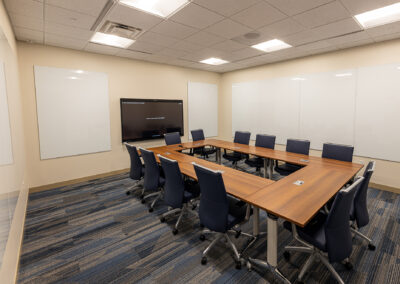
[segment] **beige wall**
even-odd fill
[[[28,192],[28,187],[25,181],[25,155],[24,134],[21,99],[19,85],[18,58],[15,39],[9,20],[2,1],[0,1],[0,33],[4,33],[4,38],[0,37],[0,61],[4,61],[9,114],[12,141],[13,161],[12,165],[0,166],[0,194],[1,196],[19,193],[19,196],[13,219],[10,222],[8,239],[3,256],[0,274],[1,283],[14,283],[16,279],[21,240],[22,240]],[[5,216],[2,216],[2,227],[4,224]],[[3,233],[5,228],[1,227]]]
[[[219,116],[219,136],[223,139],[231,139],[232,119],[232,83],[253,81],[276,77],[283,77],[311,73],[330,71],[365,66],[400,62],[400,40],[395,40],[376,44],[369,45],[320,55],[313,56],[272,64],[222,74],[221,83],[220,81]],[[376,159],[377,163],[376,171],[372,179],[373,183],[400,188],[400,163],[385,161]],[[365,163],[371,159],[359,157],[355,157],[354,161],[361,161]],[[312,151],[312,155],[320,156],[320,151]]]
[[[129,167],[129,161],[127,153],[121,142],[120,107],[119,98],[149,98],[180,99],[184,100],[185,140],[188,136],[187,113],[187,82],[192,81],[218,84],[220,80],[220,75],[215,73],[132,60],[125,58],[83,52],[60,48],[22,43],[18,42],[18,47],[24,112],[25,132],[27,148],[28,174],[30,187],[35,187],[123,169]],[[109,77],[110,114],[112,151],[108,152],[45,160],[40,160],[37,117],[36,109],[33,66],[35,65],[87,70],[107,73]],[[141,142],[140,145],[149,145],[162,144],[163,141],[158,140],[150,142]]]

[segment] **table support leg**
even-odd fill
[[[265,158],[263,159],[264,163],[264,168],[263,177],[265,178],[269,177],[269,159],[267,158]]]
[[[259,259],[248,258],[248,268],[251,269],[251,265],[254,265],[260,268],[265,269],[271,271],[274,275],[285,283],[291,283],[279,270],[277,267],[277,239],[278,233],[277,222],[278,218],[274,215],[268,214],[267,227],[268,225],[267,252],[267,262]]]
[[[273,175],[274,165],[274,161],[273,159],[269,159],[269,179],[271,179],[272,181]]]
[[[221,164],[222,156],[221,148],[217,148],[216,151],[216,162],[219,164]]]

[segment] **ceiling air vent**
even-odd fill
[[[107,21],[99,31],[103,33],[110,34],[134,40],[142,33],[142,30],[138,28],[132,27],[125,25],[108,21]]]

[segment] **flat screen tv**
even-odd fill
[[[183,116],[183,100],[177,100],[145,99],[134,99],[120,98],[121,114],[122,136],[122,142],[156,139],[163,138],[165,133],[175,132],[179,132],[182,137],[184,135]]]

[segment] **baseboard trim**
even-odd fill
[[[370,187],[382,190],[391,192],[395,193],[400,194],[400,188],[393,187],[379,184],[374,183],[370,183],[369,185]]]
[[[50,184],[45,185],[36,187],[31,187],[29,190],[29,194],[48,190],[56,188],[75,184],[88,181],[94,179],[103,178],[115,175],[129,172],[129,169],[121,169],[123,170],[118,170],[100,174],[85,177],[66,181]]]

